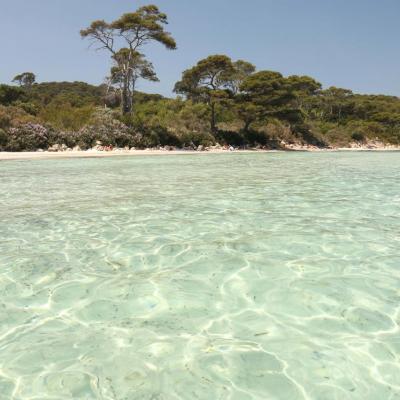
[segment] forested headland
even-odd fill
[[[295,146],[314,146],[319,148],[361,146],[373,143],[400,145],[400,98],[392,96],[355,94],[350,90],[335,87],[323,88],[320,82],[308,76],[284,76],[277,71],[259,70],[248,60],[233,60],[225,55],[211,55],[186,69],[173,89],[177,97],[171,98],[138,92],[135,85],[140,80],[158,81],[153,64],[145,57],[146,44],[156,42],[172,52],[178,47],[172,35],[166,31],[167,17],[155,6],[151,5],[123,15],[114,22],[95,21],[81,31],[82,37],[110,55],[110,73],[103,84],[95,86],[82,82],[49,82],[37,83],[34,72],[24,72],[15,76],[12,85],[0,84],[0,151],[29,151],[53,149],[89,149],[95,146],[150,148],[157,147],[203,149],[219,144],[243,148],[283,149]]]

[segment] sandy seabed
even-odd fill
[[[246,153],[178,155],[160,151],[156,155],[108,158],[60,159],[71,152],[55,154],[53,159],[0,162],[0,295],[0,399],[163,399],[399,400],[399,286],[400,178],[400,154],[385,152],[313,152]]]

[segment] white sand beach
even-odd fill
[[[400,151],[400,148],[391,147],[387,148],[370,149],[366,148],[342,148],[332,149],[300,148],[288,150],[265,150],[261,149],[239,150],[230,151],[223,149],[212,149],[207,151],[175,150],[170,151],[153,149],[143,150],[130,150],[108,151],[75,151],[53,152],[46,151],[38,152],[0,152],[0,161],[15,160],[32,160],[78,158],[91,158],[122,157],[153,155],[165,156],[170,155],[188,155],[221,154],[244,153],[265,153],[288,152],[332,152],[347,151],[351,152],[386,151]]]
[[[158,155],[185,155],[217,153],[238,153],[261,152],[274,151],[272,150],[237,150],[233,151],[217,149],[203,152],[186,150],[172,150],[174,151],[156,150],[152,149],[150,150],[132,150],[110,151],[75,151],[53,152],[46,151],[40,152],[0,152],[0,161],[11,160],[57,159],[68,158],[97,158],[121,156]]]

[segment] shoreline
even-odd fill
[[[243,154],[260,153],[295,152],[307,152],[311,153],[330,152],[393,152],[400,151],[400,148],[345,148],[323,149],[312,149],[306,148],[274,150],[257,149],[241,150],[235,150],[233,151],[221,149],[214,149],[206,151],[186,150],[174,150],[170,151],[162,150],[133,150],[105,151],[74,151],[52,152],[47,151],[39,152],[0,152],[0,161],[34,160],[55,159],[90,158],[124,157],[135,156],[158,155],[179,155],[230,154],[239,153]]]

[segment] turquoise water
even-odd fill
[[[269,154],[244,154],[124,157],[120,158],[0,162],[0,399],[97,399],[130,400],[227,399],[400,400],[400,153],[273,153]]]

